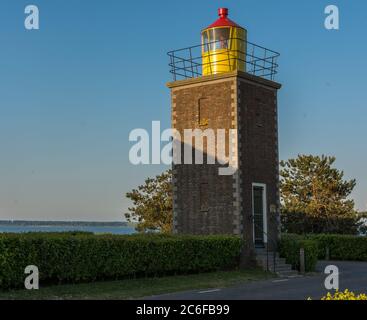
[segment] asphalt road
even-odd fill
[[[310,297],[313,299],[318,299],[324,295],[327,291],[324,286],[324,282],[327,275],[323,273],[326,265],[336,265],[339,269],[339,290],[348,289],[357,293],[367,292],[367,262],[327,261],[320,261],[317,266],[317,274],[287,278],[278,278],[269,280],[248,282],[231,287],[224,288],[206,289],[167,294],[156,296],[147,297],[144,299],[153,300],[247,300],[304,300]]]

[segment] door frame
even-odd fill
[[[267,244],[268,236],[267,237],[268,232],[268,228],[267,217],[268,216],[267,209],[267,188],[266,184],[260,183],[252,183],[252,217],[253,237],[253,242],[255,245],[255,233],[254,212],[254,187],[261,187],[263,190],[263,229],[264,227],[263,240],[265,245]]]

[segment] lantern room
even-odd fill
[[[246,53],[247,31],[243,28],[228,18],[228,8],[220,8],[218,11],[219,19],[202,31],[202,72],[204,76],[206,75],[219,74],[237,70],[246,71]]]

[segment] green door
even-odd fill
[[[265,230],[264,227],[264,187],[258,186],[254,186],[253,189],[253,212],[254,234],[254,239],[255,247],[264,247]]]

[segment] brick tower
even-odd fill
[[[217,155],[220,138],[216,135],[215,152],[208,152],[208,137],[204,138],[204,164],[187,163],[182,154],[181,163],[174,163],[173,168],[174,195],[173,204],[175,232],[185,234],[234,234],[242,236],[246,241],[246,251],[250,255],[255,247],[273,247],[279,235],[279,183],[277,105],[277,91],[281,86],[273,80],[277,65],[275,59],[279,55],[275,52],[246,42],[247,31],[227,18],[228,12],[225,8],[219,10],[220,19],[202,32],[202,42],[200,46],[170,52],[172,72],[175,80],[167,84],[171,91],[172,115],[172,126],[181,136],[181,152],[184,153],[185,145],[192,143],[192,149],[197,149],[196,138],[188,143],[183,137],[185,129],[198,129],[204,131],[212,128],[214,133],[220,129],[225,130],[225,153],[229,160],[227,164],[219,163]],[[219,169],[231,166],[231,174],[219,174]],[[193,58],[195,48],[201,51],[200,59]],[[214,153],[215,163],[208,163],[208,157]],[[186,51],[188,57],[183,57]]]

